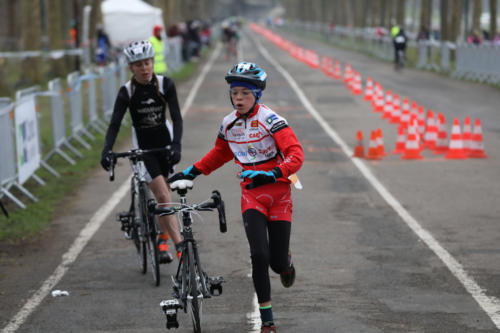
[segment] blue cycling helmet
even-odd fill
[[[242,82],[249,83],[257,88],[257,89],[264,90],[266,86],[266,82],[267,76],[266,72],[254,63],[248,62],[240,62],[232,67],[226,74],[225,79],[229,85],[234,82]]]

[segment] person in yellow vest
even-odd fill
[[[165,75],[167,71],[167,65],[164,59],[163,44],[161,33],[163,29],[161,25],[155,25],[153,29],[153,36],[150,37],[149,40],[153,46],[155,52],[154,59],[154,72],[157,74],[161,74]]]

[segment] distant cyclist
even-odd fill
[[[407,41],[408,39],[405,33],[403,28],[398,28],[397,32],[396,33],[393,37],[394,57],[394,61],[395,69],[400,69],[402,66],[404,62],[405,58],[405,52],[407,45]]]
[[[237,45],[239,40],[239,36],[238,27],[236,23],[224,23],[222,26],[222,34],[221,38],[226,47],[225,60],[229,61],[233,56],[236,60],[237,56]]]
[[[267,74],[254,63],[241,62],[231,68],[224,78],[230,86],[229,95],[234,110],[223,119],[214,147],[202,159],[170,178],[169,182],[179,179],[193,179],[202,173],[207,175],[233,159],[242,169],[238,176],[241,180],[241,207],[246,234],[250,247],[252,266],[252,276],[260,308],[262,323],[262,332],[276,332],[271,304],[271,291],[269,273],[269,267],[280,275],[282,284],[286,287],[291,287],[295,279],[295,269],[292,262],[289,247],[293,204],[292,206],[290,181],[288,177],[299,170],[303,162],[304,157],[302,148],[293,131],[285,119],[266,106],[258,102],[266,85]]]
[[[182,117],[180,111],[174,82],[168,77],[154,74],[153,68],[155,52],[152,45],[149,41],[145,40],[132,43],[123,50],[133,74],[131,80],[121,87],[115,102],[112,117],[106,135],[104,147],[102,151],[101,165],[107,171],[110,166],[110,158],[109,153],[112,149],[120,128],[121,123],[127,109],[130,113],[133,125],[133,135],[134,143],[141,149],[162,148],[171,145],[170,153],[166,151],[144,155],[144,163],[148,173],[149,186],[158,202],[163,203],[172,201],[169,187],[165,180],[173,166],[179,162],[181,157]],[[173,258],[168,251],[167,241],[170,235],[177,248],[181,240],[175,215],[159,217],[160,228],[163,233],[159,237],[158,245],[161,263],[171,262]],[[167,105],[174,129],[166,118],[166,111]]]

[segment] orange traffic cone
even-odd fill
[[[365,93],[364,100],[368,101],[372,101],[373,99],[373,85],[372,78],[370,77],[368,77],[366,81]]]
[[[433,152],[435,154],[442,154],[447,152],[448,150],[447,133],[445,122],[445,117],[441,114],[443,113],[438,113],[438,130],[436,143],[435,148]]]
[[[336,79],[340,79],[342,76],[340,62],[336,60],[333,74],[333,78]]]
[[[472,136],[471,149],[468,155],[469,157],[474,158],[487,158],[487,156],[484,151],[482,132],[481,123],[479,118],[476,118]]]
[[[348,84],[353,78],[352,76],[353,74],[353,70],[350,64],[346,64],[344,72],[344,83]]]
[[[355,76],[353,82],[352,90],[352,94],[355,95],[359,95],[363,94],[362,88],[361,77],[360,73],[356,71]]]
[[[472,140],[471,125],[470,119],[467,115],[464,120],[464,124],[463,128],[462,137],[464,151],[466,154],[470,153]]]
[[[381,158],[378,154],[377,134],[374,130],[371,132],[371,136],[369,144],[368,153],[366,157],[366,159],[371,160],[380,160]]]
[[[424,157],[420,154],[420,150],[419,143],[417,137],[416,131],[416,127],[412,125],[410,125],[408,129],[408,134],[407,139],[405,145],[405,149],[403,155],[400,157],[403,159],[421,159]]]
[[[424,146],[429,149],[434,150],[436,146],[436,142],[438,134],[438,129],[435,122],[434,114],[432,110],[428,110],[427,115],[427,124],[424,136]]]
[[[403,100],[403,106],[400,121],[401,123],[404,127],[405,128],[407,127],[410,121],[410,114],[409,103],[408,98],[405,97]]]
[[[365,154],[364,154],[363,135],[362,131],[360,129],[357,133],[357,143],[355,147],[353,157],[355,157],[364,158]]]
[[[395,149],[391,152],[394,154],[401,154],[405,152],[405,148],[406,144],[405,140],[406,140],[405,132],[405,128],[403,124],[400,124],[398,127],[398,132],[396,144]]]
[[[392,115],[393,105],[392,93],[391,90],[387,90],[386,92],[385,101],[385,105],[384,105],[382,118],[385,118],[390,119],[391,115]]]
[[[377,131],[377,137],[378,153],[380,157],[386,156],[387,155],[385,151],[383,139],[383,136],[381,128],[378,128]]]
[[[452,132],[450,137],[449,148],[448,152],[445,158],[450,159],[463,159],[468,158],[463,149],[463,145],[460,128],[460,123],[458,118],[454,118],[454,123],[452,128]]]
[[[390,123],[399,123],[400,121],[401,114],[400,105],[399,95],[398,94],[394,94],[393,105],[393,110],[391,114],[390,121]]]

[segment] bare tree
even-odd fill
[[[460,0],[451,0],[451,18],[450,23],[449,34],[448,39],[453,42],[456,42],[459,35],[460,30],[461,26],[461,20],[460,20],[463,4],[464,3]]]
[[[449,12],[448,7],[448,0],[440,0],[440,38],[442,41],[449,40],[448,27],[448,16]]]
[[[480,0],[473,0],[473,8],[472,31],[476,32],[479,34],[481,29],[480,28],[480,18],[482,11],[482,1]]]
[[[64,49],[64,35],[62,29],[63,26],[61,21],[62,9],[62,0],[52,0],[47,3],[48,18],[49,46],[51,50],[59,50]],[[51,76],[55,76],[60,77],[64,76],[67,72],[66,66],[66,62],[61,59],[51,59]]]
[[[21,0],[21,46],[23,51],[33,50],[38,52],[41,48],[41,43],[40,45],[41,35],[40,4],[40,0]],[[39,70],[41,61],[39,57],[29,57],[23,60],[22,69],[22,82],[29,85],[41,83],[41,76]]]
[[[431,20],[432,4],[432,0],[422,0],[421,4],[420,17],[420,24],[421,28],[423,27],[427,27],[431,30]]]
[[[401,27],[405,27],[406,0],[397,0],[396,3],[396,12],[395,16],[396,24],[397,24]]]
[[[491,0],[489,1],[490,15],[490,25],[489,29],[490,35],[490,37],[492,40],[497,32],[497,26],[496,22],[497,18],[497,0]]]

